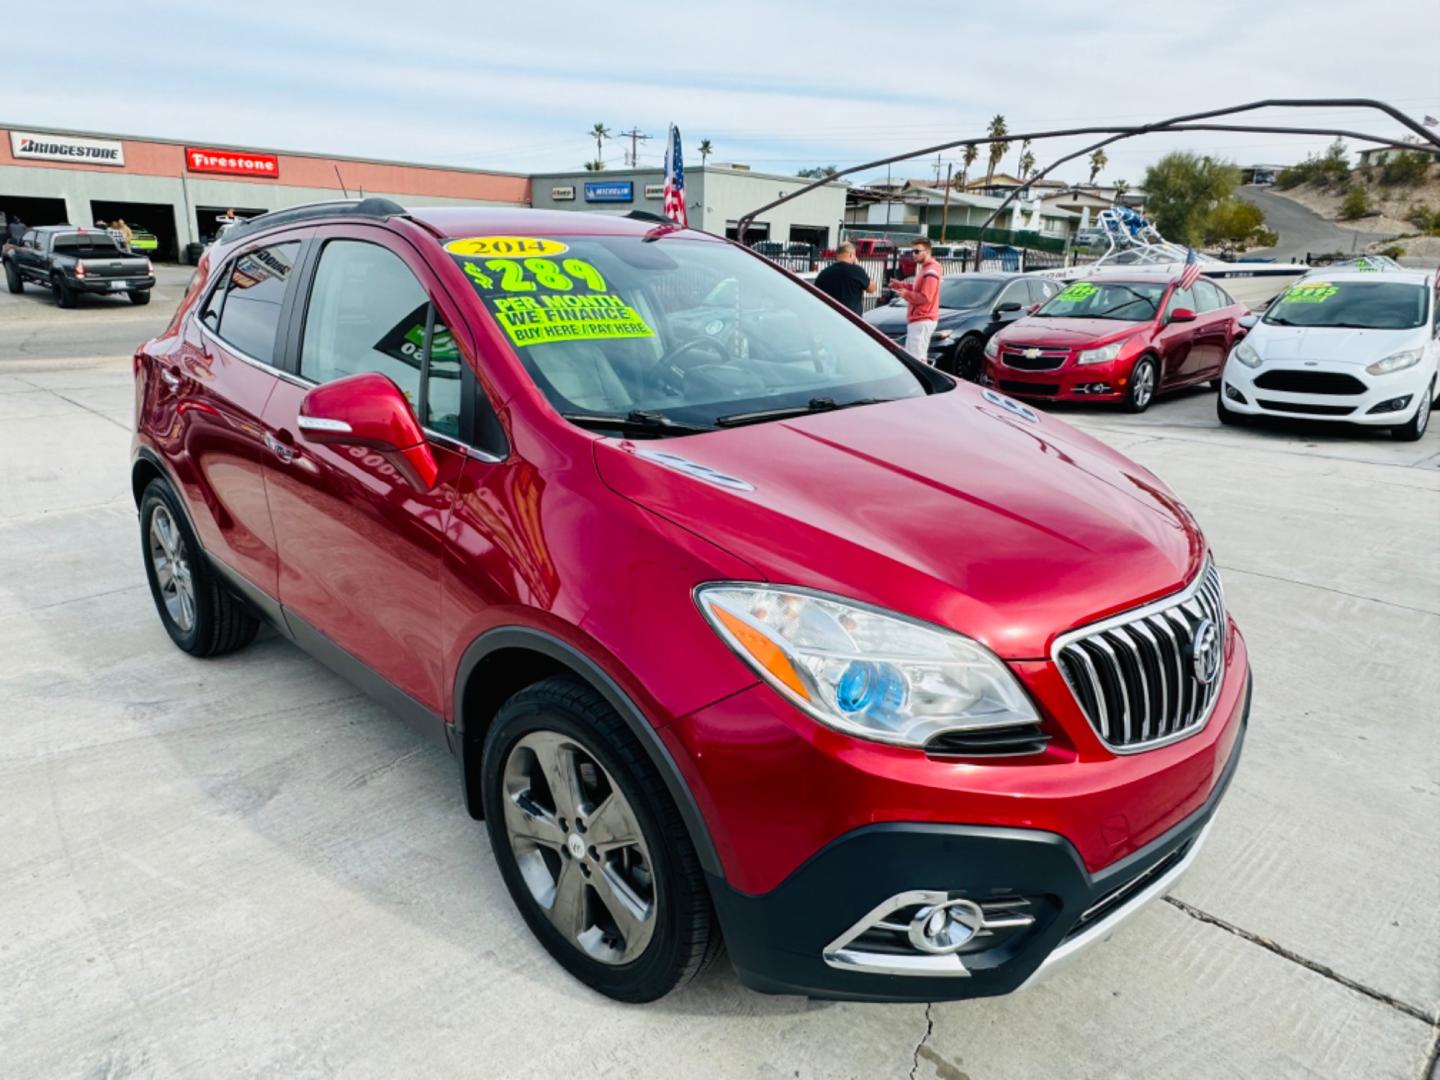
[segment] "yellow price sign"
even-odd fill
[[[556,240],[545,238],[513,236],[487,236],[456,239],[446,243],[445,250],[455,255],[475,257],[507,257],[516,258],[559,255],[569,250],[568,245]]]

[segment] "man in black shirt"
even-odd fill
[[[874,294],[877,290],[877,284],[864,269],[857,265],[854,245],[845,241],[836,250],[836,261],[819,273],[814,282],[816,288],[859,315],[863,315],[863,298],[865,294]]]

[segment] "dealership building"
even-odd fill
[[[657,169],[529,175],[491,170],[456,168],[290,151],[17,126],[0,127],[0,224],[18,219],[29,226],[64,223],[86,226],[123,219],[133,229],[155,235],[157,259],[183,259],[190,245],[207,243],[230,211],[241,218],[300,204],[363,195],[388,197],[404,205],[476,204],[623,213],[635,210],[661,212],[664,175]],[[710,165],[686,170],[688,218],[692,227],[731,237],[742,215],[809,182],[802,179],[754,172],[741,165]],[[810,242],[826,248],[837,240],[845,212],[845,185],[830,183],[759,218],[748,238]]]

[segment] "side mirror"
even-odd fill
[[[1192,322],[1196,320],[1197,316],[1193,310],[1185,308],[1176,308],[1170,314],[1167,321],[1169,323],[1181,323]]]
[[[373,449],[384,457],[419,491],[430,491],[438,477],[438,468],[410,403],[392,380],[374,372],[354,375],[315,387],[302,400],[296,425],[305,441],[322,445],[357,446]]]
[[[1249,313],[1238,318],[1237,323],[1238,327],[1247,332],[1252,329],[1260,321],[1260,315],[1253,313]]]
[[[1021,311],[1022,306],[1019,302],[1012,301],[996,305],[992,313],[995,318],[999,318],[1005,313]]]

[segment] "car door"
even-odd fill
[[[1198,382],[1218,377],[1228,354],[1237,316],[1232,300],[1210,281],[1199,278],[1193,287],[1197,315],[1190,354],[1183,371],[1186,381]]]
[[[176,347],[153,357],[157,370],[155,405],[169,422],[153,424],[183,488],[197,534],[206,553],[273,600],[277,595],[278,559],[263,478],[277,443],[262,421],[265,405],[284,375],[277,366],[277,344],[288,310],[308,231],[296,230],[266,236],[237,251],[215,274],[202,301],[194,306],[182,325]]]
[[[42,273],[43,255],[42,251],[44,234],[32,229],[23,236],[21,246],[17,252],[19,268],[33,279],[48,279],[48,273]]]
[[[452,301],[408,242],[382,227],[321,228],[305,270],[302,293],[289,327],[287,366],[294,378],[277,385],[264,417],[284,448],[272,457],[266,483],[280,558],[279,597],[293,634],[323,654],[326,639],[433,714],[443,714],[445,699],[440,573],[446,527],[466,454],[461,446],[441,434],[460,419],[458,363],[450,363],[448,381],[434,373],[422,396],[422,370],[427,352],[439,355],[464,330]],[[430,491],[419,490],[379,452],[362,446],[321,445],[301,439],[297,420],[302,402],[311,387],[361,372],[379,372],[394,381],[420,412],[440,474]]]
[[[1175,288],[1171,292],[1163,308],[1164,314],[1162,324],[1155,338],[1161,366],[1159,388],[1171,388],[1186,381],[1198,319],[1194,322],[1175,323],[1170,321],[1174,311],[1181,309],[1194,310],[1195,300],[1192,290]]]
[[[1015,280],[1008,283],[997,297],[992,305],[990,321],[986,329],[986,339],[1003,328],[1024,317],[1032,301],[1027,281]],[[1019,304],[1018,309],[1004,312],[998,312],[999,307],[1011,303]]]

